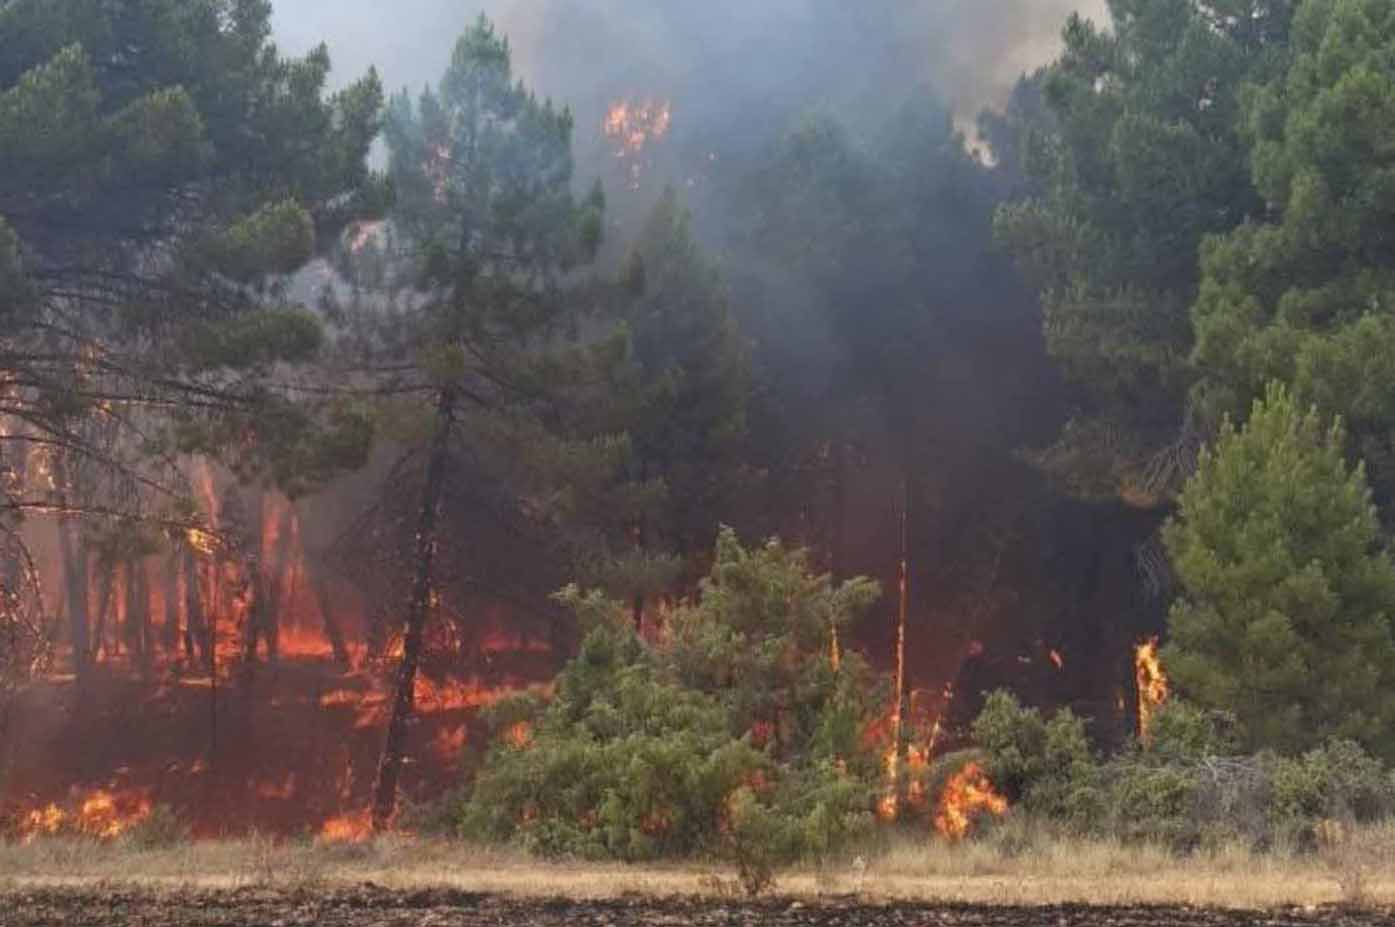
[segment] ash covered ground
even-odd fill
[[[445,891],[398,892],[369,885],[342,889],[279,891],[252,889],[218,892],[57,889],[0,891],[0,922],[10,927],[129,925],[143,927],[401,927],[408,925],[512,925],[624,927],[646,925],[771,925],[775,927],[908,927],[915,924],[960,927],[1220,927],[1336,925],[1359,927],[1392,924],[1393,911],[1351,911],[1335,908],[1288,909],[1263,912],[1138,906],[1134,907],[1057,906],[1027,907],[896,903],[880,905],[847,898],[813,902],[778,900],[756,901],[635,898],[610,901],[538,900]]]

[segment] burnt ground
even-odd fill
[[[310,890],[160,891],[81,889],[0,889],[0,924],[10,927],[272,927],[475,927],[518,924],[544,927],[742,927],[749,924],[788,927],[1075,927],[1357,927],[1392,924],[1395,912],[1354,912],[1331,908],[1246,912],[1181,908],[1058,906],[1022,908],[969,905],[869,904],[852,899],[800,902],[788,901],[689,900],[636,897],[611,901],[539,900],[445,891],[393,891],[366,885],[358,887]]]

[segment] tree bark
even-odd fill
[[[89,586],[89,560],[85,545],[80,536],[78,521],[74,516],[66,516],[59,523],[58,535],[63,563],[65,584],[65,602],[68,613],[75,674],[80,690],[89,677],[93,651],[91,640],[88,594]],[[69,505],[68,471],[61,453],[54,460],[54,477],[60,489],[59,502],[66,509]]]
[[[331,645],[336,662],[342,666],[349,667],[351,660],[343,634],[334,612],[334,606],[329,581],[322,576],[316,578],[314,582],[325,633]]]
[[[92,650],[90,634],[88,592],[88,556],[74,520],[67,518],[61,523],[58,532],[64,568],[65,584],[65,596],[68,613],[75,674],[80,688],[90,676]]]
[[[408,727],[414,708],[414,690],[426,622],[431,607],[440,502],[443,493],[450,436],[454,421],[456,398],[453,390],[448,387],[441,390],[437,405],[436,418],[416,536],[416,571],[407,613],[403,627],[404,638],[403,653],[398,673],[392,712],[377,775],[372,812],[372,829],[381,833],[390,826],[396,809],[397,795]]]
[[[206,659],[210,649],[209,635],[204,616],[202,585],[203,571],[193,549],[186,545],[183,554],[185,609],[184,647],[186,658],[192,661],[195,655],[196,644],[200,654]]]

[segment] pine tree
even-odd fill
[[[608,512],[591,512],[593,522],[609,527],[611,559],[602,586],[634,603],[634,619],[639,623],[646,599],[670,589],[680,574],[695,579],[694,559],[704,554],[721,515],[746,484],[743,455],[751,381],[747,349],[730,313],[723,281],[694,238],[690,215],[670,187],[655,205],[625,263],[614,310],[629,348],[601,399],[600,428],[627,437],[627,455],[616,493],[630,504],[611,505]]]
[[[1192,375],[1187,363],[1193,340],[1189,311],[1198,289],[1197,250],[1205,235],[1226,231],[1263,212],[1264,203],[1250,184],[1241,102],[1241,87],[1272,74],[1281,58],[1293,5],[1253,0],[1109,0],[1111,28],[1103,29],[1074,15],[1064,29],[1065,51],[1032,82],[1040,86],[1048,111],[1002,140],[1010,144],[999,154],[1026,162],[1031,197],[998,209],[997,237],[1025,268],[1042,295],[1048,350],[1083,389],[1081,411],[1038,462],[1075,493],[1155,508],[1176,491],[1187,472],[1192,446],[1186,425],[1186,398]]]
[[[552,403],[593,353],[605,355],[604,347],[578,346],[571,336],[580,312],[568,275],[595,257],[603,199],[598,192],[580,204],[572,194],[572,115],[536,98],[513,78],[509,44],[483,16],[461,36],[439,87],[425,91],[415,105],[405,92],[391,100],[386,131],[396,202],[391,218],[399,277],[392,331],[371,349],[399,357],[408,371],[399,392],[419,399],[395,410],[399,433],[420,465],[420,497],[410,524],[410,588],[402,621],[403,653],[373,800],[373,825],[380,830],[392,820],[427,623],[438,597],[441,512],[451,496],[470,492],[458,468],[464,447],[475,457],[494,455],[503,467],[541,467],[549,452],[566,459],[568,450],[543,427],[554,411]],[[510,451],[529,440],[540,446],[528,460]]]
[[[1328,414],[1342,414],[1358,451],[1368,464],[1379,503],[1389,519],[1395,486],[1395,374],[1388,360],[1395,345],[1395,251],[1389,243],[1389,219],[1395,200],[1391,174],[1395,113],[1395,12],[1378,0],[1323,0],[1301,4],[1295,16],[1286,69],[1250,89],[1239,123],[1252,150],[1250,161],[1254,184],[1270,208],[1265,218],[1208,241],[1202,255],[1203,280],[1194,311],[1197,340],[1194,358],[1201,380],[1196,391],[1197,405],[1214,420],[1226,413],[1239,416],[1270,380],[1280,380]]]
[[[89,647],[85,595],[88,568],[83,532],[91,521],[160,523],[178,529],[193,522],[178,455],[196,450],[225,452],[244,474],[272,477],[293,490],[360,458],[366,444],[362,418],[345,405],[326,420],[267,376],[276,363],[309,359],[321,342],[320,322],[291,294],[290,278],[351,219],[379,209],[387,191],[367,167],[367,150],[378,132],[382,95],[373,73],[332,96],[325,91],[331,61],[323,46],[302,59],[283,58],[270,41],[270,5],[264,0],[17,0],[0,5],[0,370],[0,466],[28,477],[4,482],[0,534],[17,532],[19,519],[41,513],[59,517],[73,643],[81,676]]]
[[[1272,384],[1241,430],[1227,420],[1214,447],[1203,452],[1199,468],[1181,494],[1179,515],[1165,528],[1165,540],[1185,592],[1171,612],[1165,662],[1180,691],[1199,706],[1233,712],[1247,747],[1299,752],[1332,737],[1352,738],[1387,756],[1395,752],[1395,633],[1395,568],[1380,542],[1363,466],[1349,467],[1343,458],[1344,432],[1340,420],[1328,428],[1315,410],[1303,410],[1288,389]]]

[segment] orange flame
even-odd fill
[[[1065,663],[1063,656],[1057,649],[1051,649],[1049,652],[1049,658],[1057,670],[1063,670]]]
[[[940,834],[951,840],[958,840],[965,836],[974,820],[984,812],[1000,818],[1008,811],[1007,799],[997,792],[979,762],[970,762],[958,771],[947,783],[941,795],[935,819],[935,827]]]
[[[119,792],[98,789],[81,796],[75,796],[73,800],[74,811],[65,809],[54,803],[30,812],[20,819],[19,834],[22,842],[29,842],[40,837],[68,834],[80,835],[103,840],[115,839],[148,817],[153,809],[150,800],[142,793],[133,791]]]
[[[320,832],[321,839],[331,842],[346,843],[355,843],[367,841],[372,835],[371,812],[367,809],[337,816],[326,821]]]
[[[662,140],[672,127],[672,107],[670,102],[654,100],[642,102],[626,100],[618,100],[611,104],[603,123],[603,134],[618,145],[617,157],[627,157],[637,155],[652,141]]]
[[[1138,695],[1138,730],[1140,739],[1145,743],[1150,742],[1152,721],[1158,710],[1168,699],[1170,692],[1169,682],[1158,651],[1159,639],[1155,637],[1138,645],[1135,651],[1135,664]]]

